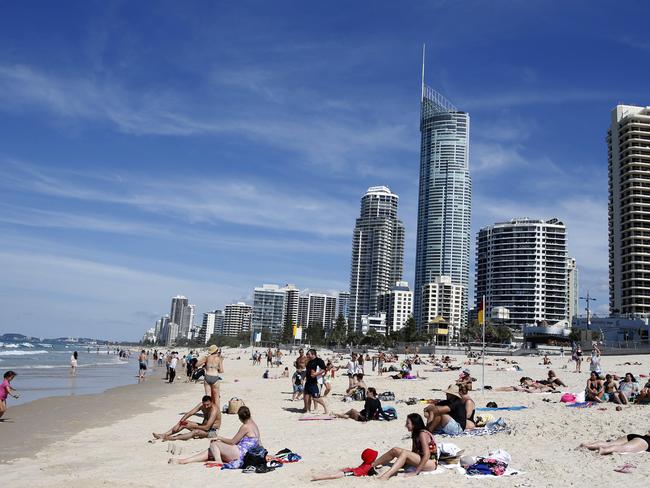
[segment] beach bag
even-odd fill
[[[267,458],[268,451],[261,446],[255,446],[248,451],[245,455],[243,460],[243,464],[242,468],[246,468],[250,466],[256,467],[262,466],[266,466]]]
[[[571,393],[565,393],[561,396],[560,401],[560,402],[567,403],[574,403],[576,400],[576,395],[575,395]]]
[[[239,408],[245,405],[244,401],[238,398],[231,398],[228,404],[227,413],[230,414],[237,414]]]
[[[193,374],[191,379],[194,381],[198,381],[203,375],[204,377],[205,372],[204,368],[198,368]]]
[[[385,407],[387,408],[383,408],[384,413],[388,416],[390,420],[398,419],[397,418],[397,412],[395,408],[391,407]]]
[[[380,401],[394,401],[395,399],[395,395],[393,392],[389,391],[380,393],[378,397]]]

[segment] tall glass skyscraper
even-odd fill
[[[453,283],[464,287],[461,327],[467,323],[467,289],[469,280],[471,207],[471,181],[469,171],[469,136],[470,118],[468,114],[459,110],[440,94],[423,83],[422,87],[420,128],[421,132],[421,145],[416,262],[414,296],[414,317],[419,328],[426,327],[422,313],[422,292],[425,284],[434,282],[438,276],[450,276]]]
[[[398,196],[390,191],[387,186],[370,187],[362,199],[360,217],[356,221],[353,237],[350,283],[349,326],[350,330],[361,330],[361,320],[363,315],[376,315],[379,311],[379,296],[389,291],[402,278],[404,247],[404,226],[397,216]]]

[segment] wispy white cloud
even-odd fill
[[[229,223],[288,232],[295,231],[326,236],[349,236],[358,207],[326,195],[299,193],[291,188],[283,188],[272,182],[263,182],[224,180],[213,182],[190,178],[171,180],[157,180],[128,175],[120,185],[107,185],[104,180],[99,183],[89,176],[63,178],[48,170],[23,163],[14,162],[0,166],[3,171],[1,185],[55,197],[134,207],[148,212],[180,218],[191,223]]]
[[[231,106],[226,98],[216,98],[208,92],[203,94],[204,100],[198,101],[186,93],[167,91],[135,91],[110,80],[52,75],[24,65],[0,65],[0,109],[17,111],[29,108],[48,112],[69,121],[90,121],[108,124],[120,132],[137,135],[171,136],[214,135],[235,135],[256,143],[261,143],[298,154],[301,164],[324,165],[329,171],[340,172],[360,171],[364,175],[370,162],[375,172],[390,171],[395,159],[384,154],[393,151],[415,152],[417,138],[403,121],[384,120],[367,111],[353,115],[344,101],[326,98],[323,105],[315,94],[303,90],[299,103],[294,102],[282,108],[264,102],[284,100],[290,95],[295,99],[298,93],[269,82],[267,71],[249,69],[237,72],[223,72],[215,79],[223,85],[235,85],[249,94],[243,98],[247,105]],[[327,117],[323,117],[321,111],[325,105],[331,109]],[[392,176],[399,177],[400,171],[391,171]]]

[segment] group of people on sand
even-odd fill
[[[612,402],[618,404],[626,405],[631,403],[642,404],[650,403],[650,380],[648,380],[642,389],[632,373],[627,372],[623,378],[619,378],[617,375],[607,374],[603,377],[602,374],[592,371],[586,385],[585,392],[585,400],[599,403]]]

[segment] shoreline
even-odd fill
[[[155,376],[151,376],[144,382],[110,388],[99,393],[79,395],[54,396],[36,399],[27,403],[10,407],[0,423],[0,433],[3,439],[22,439],[16,443],[0,443],[0,465],[9,464],[21,458],[33,458],[42,450],[56,442],[63,441],[89,428],[108,426],[119,420],[124,420],[139,414],[154,411],[153,403],[161,397],[174,393],[182,393],[190,388],[178,388],[179,384],[185,386],[184,377],[178,377],[174,384],[170,385],[164,381],[158,370]]]

